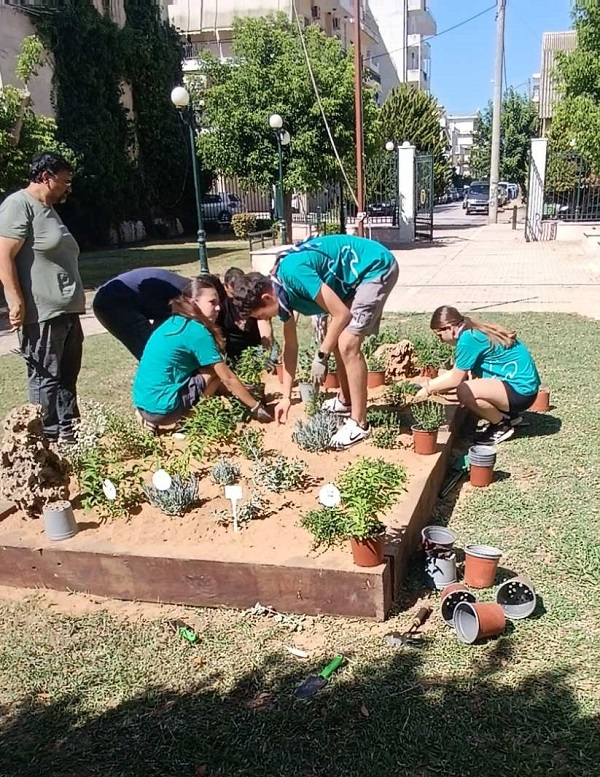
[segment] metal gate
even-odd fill
[[[433,238],[434,189],[434,162],[432,154],[416,154],[415,159],[415,239],[425,239],[431,242]]]
[[[365,166],[365,180],[367,207],[367,212],[370,224],[389,224],[393,226],[397,225],[399,200],[398,195],[398,153],[389,153],[367,159]]]

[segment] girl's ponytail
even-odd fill
[[[440,330],[450,326],[457,326],[464,323],[465,328],[479,331],[486,335],[493,345],[498,345],[504,348],[510,348],[515,344],[517,337],[516,331],[508,329],[499,325],[483,322],[467,316],[463,316],[457,309],[451,306],[441,306],[435,310],[431,318],[430,327],[433,330]]]

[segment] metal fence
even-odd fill
[[[558,154],[549,155],[547,165],[542,220],[551,219],[570,222],[579,221],[600,221],[600,177],[592,173],[587,163],[582,158],[575,154]]]

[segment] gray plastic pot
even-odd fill
[[[451,553],[447,558],[433,555],[428,555],[425,566],[425,573],[428,584],[438,590],[442,590],[457,580],[456,553]]]
[[[469,448],[468,455],[470,464],[482,467],[489,467],[494,465],[496,460],[497,451],[495,446],[481,445],[474,445]]]
[[[445,527],[437,526],[427,526],[422,529],[421,535],[422,537],[422,542],[426,550],[433,546],[449,550],[452,548],[457,538],[453,531]]]
[[[477,641],[500,635],[506,628],[506,617],[501,607],[495,603],[473,603],[466,601],[461,601],[454,610],[454,627],[459,641],[467,644],[471,644]]]
[[[311,383],[299,383],[298,386],[301,399],[303,403],[308,403],[315,397],[316,392],[315,386]]]
[[[69,539],[77,534],[78,528],[70,501],[65,500],[47,504],[43,509],[45,534],[50,540],[59,541]]]
[[[514,620],[524,619],[532,615],[536,608],[537,604],[537,597],[533,583],[525,577],[521,576],[517,576],[506,581],[499,586],[496,592],[496,601],[502,608],[507,618]]]
[[[464,601],[472,603],[476,603],[476,597],[463,583],[454,583],[442,591],[440,609],[442,617],[445,623],[452,628],[454,628],[454,613],[459,603]]]

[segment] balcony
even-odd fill
[[[409,33],[418,33],[425,36],[431,36],[436,34],[437,30],[437,26],[434,18],[428,8],[427,0],[408,0],[408,27]]]
[[[429,91],[429,80],[426,72],[421,69],[407,69],[407,83],[411,86],[422,91]]]
[[[424,59],[431,59],[431,49],[430,45],[422,34],[418,33],[407,35],[407,49],[421,49],[420,57]]]

